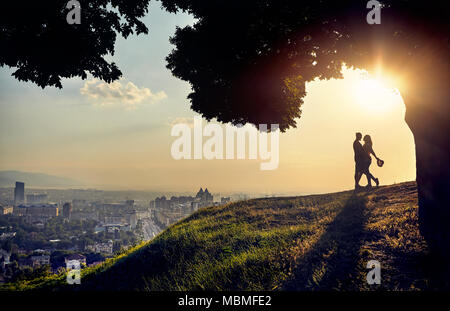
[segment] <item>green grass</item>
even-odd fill
[[[136,247],[98,267],[83,269],[81,286],[66,285],[64,275],[8,285],[7,289],[18,290],[36,289],[51,290],[273,290],[408,290],[425,289],[429,286],[424,265],[427,254],[426,244],[418,233],[417,216],[417,196],[415,182],[377,188],[371,191],[355,193],[351,191],[330,194],[283,198],[256,199],[203,209],[170,227],[150,242]],[[368,286],[365,279],[367,271],[365,265],[371,258],[380,261],[382,272],[382,285]]]

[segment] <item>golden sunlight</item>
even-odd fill
[[[389,87],[387,83],[381,78],[377,78],[375,79],[362,77],[355,85],[355,94],[357,103],[372,111],[377,111],[382,112],[393,108],[397,102],[399,93],[395,88]]]

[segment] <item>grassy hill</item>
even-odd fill
[[[256,199],[203,209],[170,227],[150,242],[139,246],[99,267],[84,269],[82,276],[82,285],[66,285],[63,275],[15,285],[15,289],[86,290],[323,290],[372,290],[376,289],[399,290],[428,289],[430,284],[425,269],[428,256],[426,244],[418,232],[416,183],[410,182],[358,192],[348,191],[330,194],[293,197]],[[366,281],[366,263],[373,258],[381,263],[381,285],[368,285]]]

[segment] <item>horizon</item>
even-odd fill
[[[253,196],[250,198],[259,198],[275,196],[283,197],[286,196],[302,196],[317,195],[332,194],[354,190],[352,187],[329,192],[309,192],[305,193],[297,192],[257,192],[235,191],[220,191],[210,190],[212,188],[208,186],[201,186],[198,188],[191,190],[177,191],[169,189],[150,189],[141,188],[143,189],[125,188],[106,188],[84,185],[70,187],[62,186],[61,187],[55,186],[28,186],[26,182],[24,182],[25,186],[25,193],[27,189],[35,191],[57,190],[61,191],[70,190],[93,191],[112,192],[118,192],[155,193],[171,195],[188,195],[193,193],[195,194],[200,188],[204,189],[208,188],[210,192],[215,195],[244,195]],[[395,182],[388,184],[380,184],[380,187],[397,185],[402,183],[417,182],[414,180],[405,180],[407,181]],[[8,186],[0,186],[0,189],[10,189],[14,190],[15,185]],[[42,172],[26,172],[14,170],[10,170],[25,173],[30,173],[43,174],[53,176]],[[59,176],[54,177],[69,178],[71,177]],[[22,182],[24,181],[18,180],[16,182]],[[261,197],[256,196],[261,194]]]

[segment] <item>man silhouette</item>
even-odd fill
[[[359,180],[360,180],[363,173],[363,162],[366,155],[366,153],[363,147],[360,142],[362,138],[362,134],[358,132],[357,131],[355,142],[354,140],[353,145],[355,164],[355,173],[354,177],[355,181],[355,189],[359,189],[361,187],[359,184]]]

